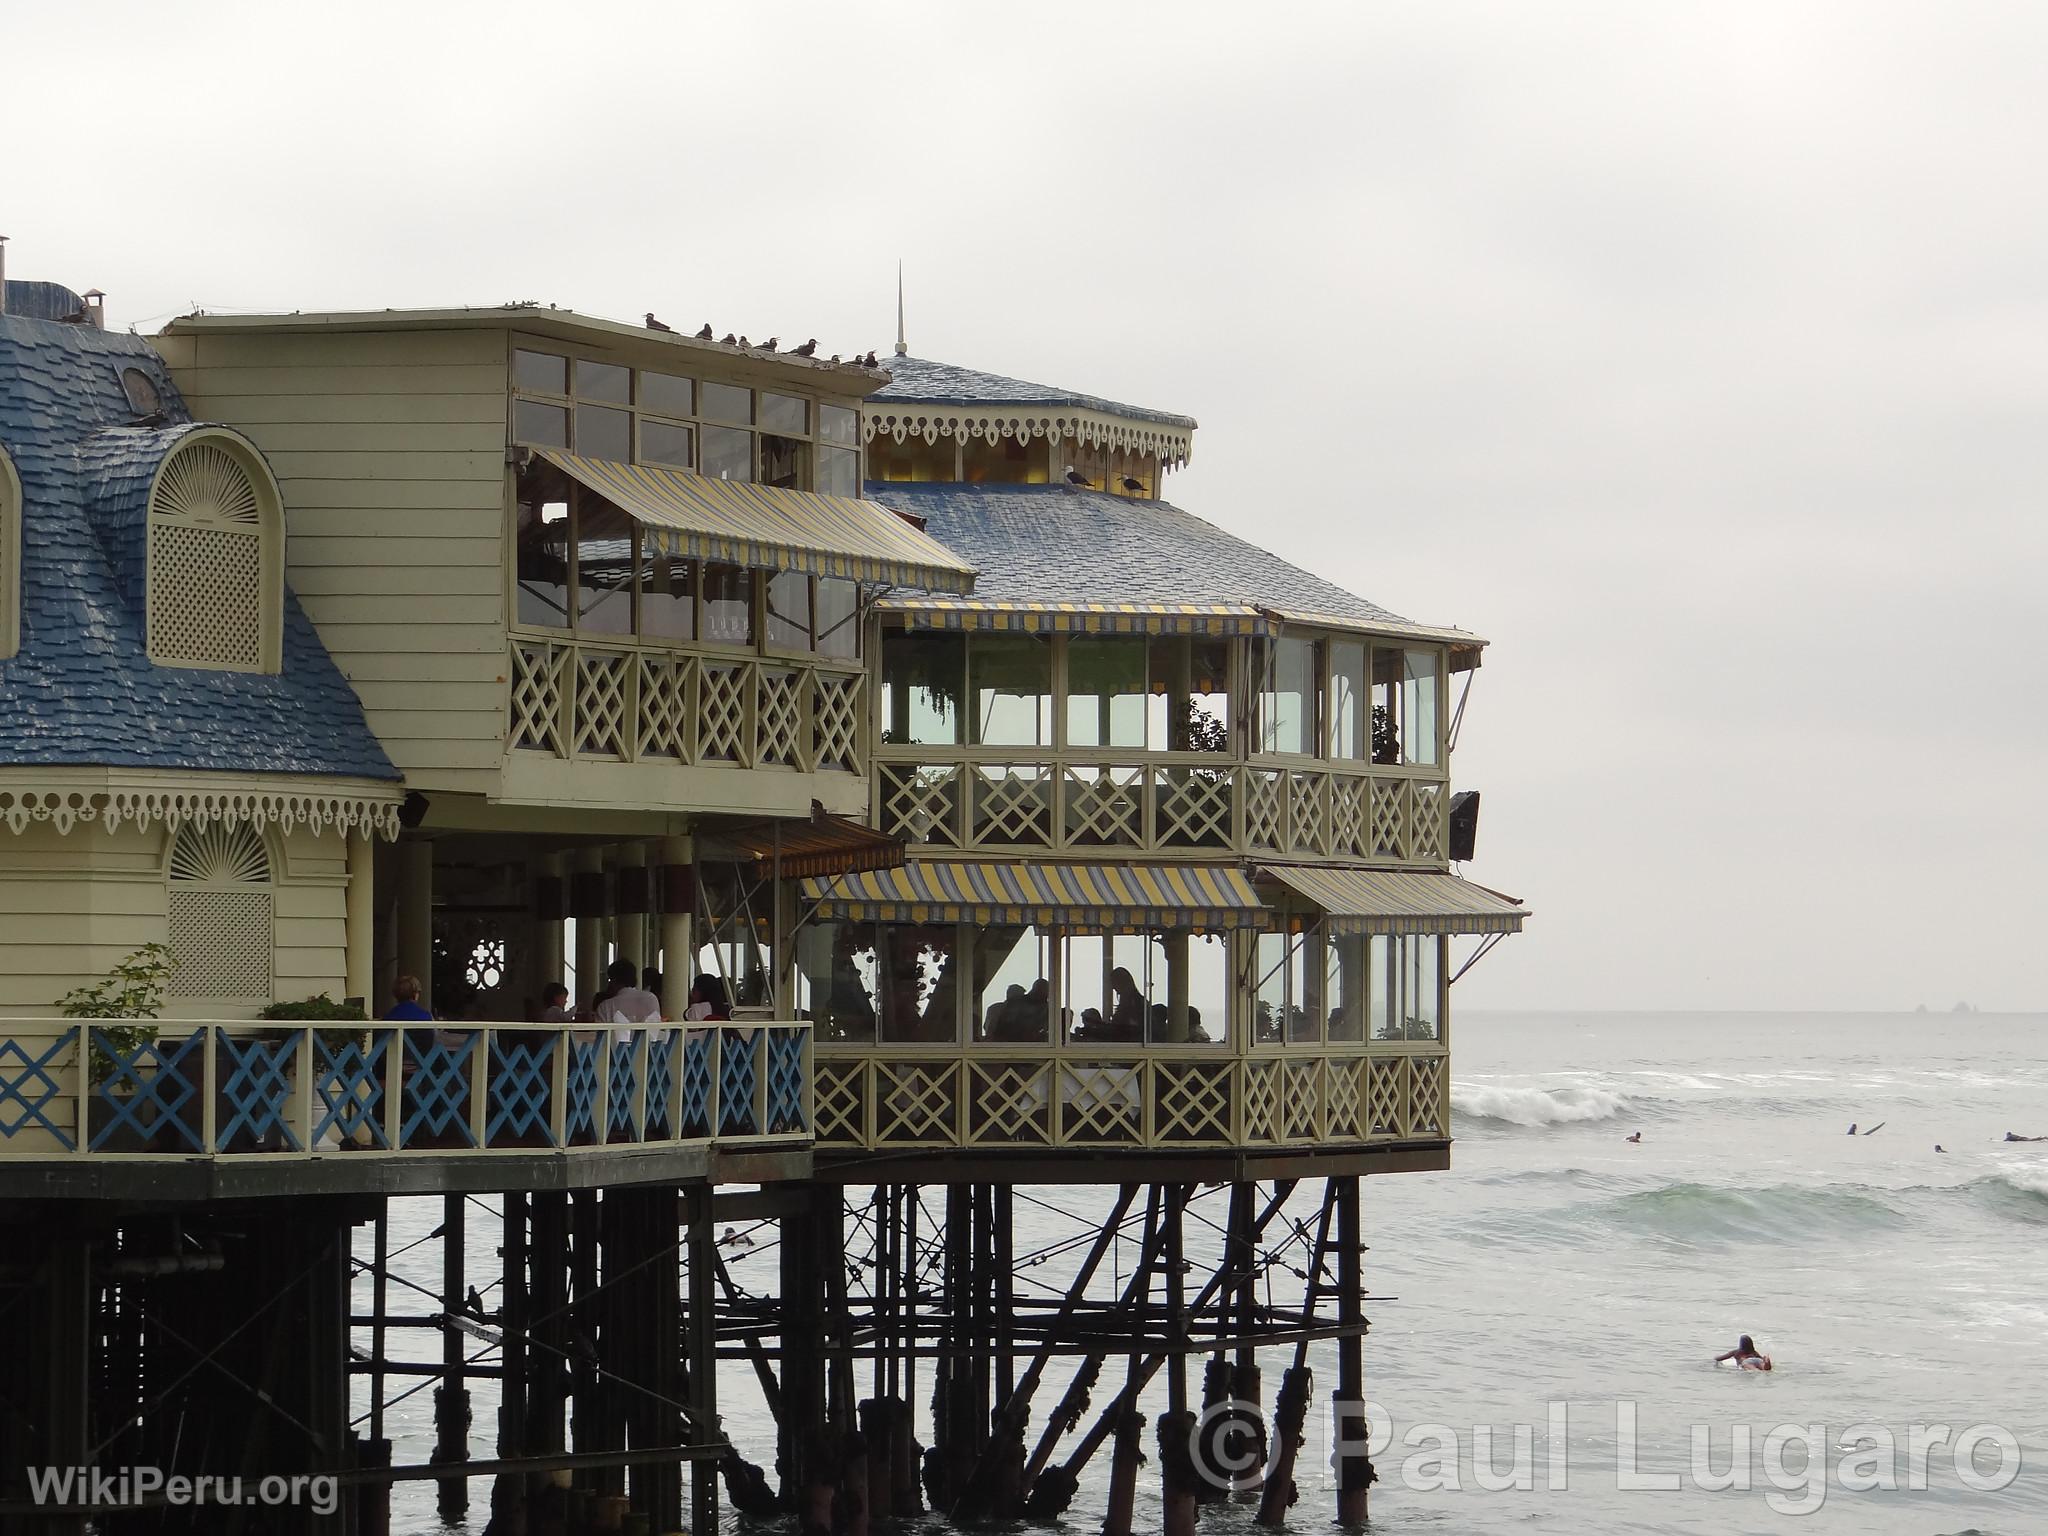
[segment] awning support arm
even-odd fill
[[[1474,668],[1466,671],[1463,684],[1455,707],[1446,742],[1446,756],[1456,751],[1467,702],[1478,671]]]
[[[1502,932],[1495,932],[1487,935],[1469,958],[1457,970],[1449,979],[1446,985],[1453,985],[1492,950],[1507,935]]]

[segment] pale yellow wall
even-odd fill
[[[506,582],[502,561],[507,343],[503,332],[484,330],[371,334],[170,335],[154,338],[195,416],[234,425],[259,445],[278,477],[287,514],[287,577],[336,662],[362,699],[370,725],[412,788],[494,790],[505,730]]]

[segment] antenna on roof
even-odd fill
[[[899,257],[898,270],[898,334],[894,349],[896,356],[906,356],[908,352],[905,328],[903,273],[903,263]]]

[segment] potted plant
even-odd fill
[[[96,1088],[114,1072],[115,1060],[99,1042],[101,1038],[126,1057],[158,1039],[159,1029],[153,1021],[163,1008],[165,985],[176,964],[167,946],[150,942],[128,956],[97,981],[66,994],[56,1005],[63,1018],[80,1020],[82,1056],[90,1085]],[[147,1151],[148,1138],[139,1127],[125,1123],[102,1150],[119,1151]],[[130,1086],[109,1097],[132,1098],[135,1090]],[[89,1125],[78,1128],[81,1140],[90,1136]]]
[[[258,1017],[266,1021],[302,1023],[309,1025],[315,1038],[333,1052],[339,1053],[351,1045],[368,1049],[367,1015],[361,1005],[350,1001],[336,1001],[324,992],[296,1002],[275,1002],[260,1010]],[[322,1139],[322,1145],[332,1147],[341,1146],[339,1127],[329,1125]],[[359,1129],[356,1136],[357,1143],[368,1144],[368,1130]],[[315,1104],[316,1124],[319,1107]]]

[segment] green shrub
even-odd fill
[[[166,945],[151,942],[129,955],[98,981],[67,993],[56,1005],[64,1017],[85,1020],[143,1020],[156,1018],[164,1004],[164,986],[177,964]],[[151,1023],[108,1023],[96,1031],[124,1055],[158,1039],[159,1029]],[[92,1037],[92,1026],[86,1026],[89,1050],[89,1080],[97,1085],[113,1071],[114,1060]]]

